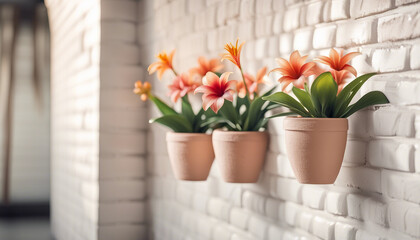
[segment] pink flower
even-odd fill
[[[247,73],[244,73],[244,77],[250,94],[251,99],[253,99],[255,93],[259,92],[258,91],[258,87],[259,85],[264,83],[264,77],[267,71],[267,67],[262,67],[257,73],[256,77],[253,76]],[[236,87],[238,94],[240,97],[244,97],[246,94],[246,90],[243,81],[237,81]]]
[[[189,93],[194,91],[200,84],[194,81],[193,80],[188,74],[184,73],[182,73],[182,74],[178,76],[173,80],[172,84],[168,86],[170,90],[170,95],[171,99],[174,103],[178,101],[179,98],[184,96]]]
[[[205,77],[203,85],[195,89],[195,93],[203,93],[202,99],[203,101],[203,109],[206,110],[210,107],[216,114],[224,104],[224,100],[233,101],[233,94],[234,92],[233,87],[236,81],[229,81],[228,79],[231,72],[227,72],[222,74],[220,78],[212,72],[208,72]]]
[[[208,60],[207,59],[203,57],[199,57],[198,60],[199,66],[190,70],[191,73],[200,75],[201,77],[206,75],[207,72],[216,72],[222,69],[223,67],[224,66],[220,63],[219,59],[215,58]]]

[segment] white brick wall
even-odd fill
[[[407,0],[368,1],[358,0],[289,0],[285,1],[269,0],[138,0],[101,0],[78,1],[48,0],[48,4],[52,31],[53,56],[52,77],[52,170],[53,231],[58,239],[137,239],[175,240],[179,239],[230,240],[328,239],[333,240],[397,239],[412,240],[420,238],[420,189],[420,122],[420,106],[419,50],[420,2]],[[367,109],[350,118],[349,142],[341,172],[335,184],[326,186],[301,185],[295,179],[285,152],[282,119],[272,120],[269,125],[271,139],[265,166],[258,184],[229,184],[222,181],[215,165],[207,181],[198,183],[174,181],[166,151],[165,129],[157,125],[147,125],[148,116],[144,113],[150,109],[130,92],[134,80],[154,80],[154,87],[161,97],[165,97],[168,78],[158,81],[144,71],[159,50],[170,50],[176,47],[175,67],[182,72],[196,64],[196,58],[201,55],[214,57],[221,53],[226,42],[235,41],[237,36],[246,41],[243,57],[243,65],[252,72],[264,65],[275,67],[274,57],[287,57],[295,47],[314,57],[334,46],[357,50],[365,54],[353,62],[360,72],[379,71],[379,75],[371,79],[362,89],[364,93],[373,89],[384,91],[391,101],[391,106]],[[155,116],[158,112],[151,106],[149,115]]]
[[[212,169],[208,182],[194,183],[174,181],[165,149],[164,128],[152,125],[148,139],[149,167],[150,239],[164,240],[175,239],[227,239],[232,240],[257,239],[268,240],[291,239],[369,240],[376,239],[403,239],[412,240],[420,238],[420,200],[419,149],[420,140],[419,107],[420,101],[419,55],[420,1],[321,0],[301,1],[251,0],[230,1],[163,0],[157,2],[155,15],[139,19],[140,31],[139,35],[148,33],[148,39],[138,39],[140,50],[145,56],[141,61],[146,68],[158,50],[177,48],[175,66],[183,71],[192,66],[199,55],[216,56],[223,51],[223,45],[228,41],[235,41],[237,36],[246,41],[243,57],[244,67],[253,71],[264,65],[275,66],[274,57],[287,57],[294,48],[315,56],[333,46],[349,48],[366,54],[353,62],[360,72],[379,71],[379,76],[374,77],[363,89],[363,93],[374,89],[384,91],[391,101],[391,106],[367,109],[350,118],[349,140],[343,167],[335,184],[328,186],[301,185],[295,180],[285,153],[282,119],[272,120],[269,125],[271,137],[269,151],[260,181],[256,184],[227,184],[220,180],[216,166]],[[161,88],[160,96],[164,97],[169,78],[153,82]],[[140,16],[150,11],[150,1],[144,0],[140,2]],[[188,21],[195,21],[194,28],[187,27]],[[169,13],[161,9],[171,6]],[[204,37],[205,44],[197,43]],[[177,16],[169,20],[173,13]]]
[[[74,1],[51,0],[46,2],[48,9],[51,28],[52,52],[51,88],[52,148],[52,197],[52,227],[55,238],[59,240],[97,240],[131,240],[146,239],[146,159],[146,147],[147,107],[132,92],[133,83],[145,73],[140,64],[142,54],[138,45],[139,2],[135,1],[80,0]]]

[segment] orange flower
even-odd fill
[[[161,79],[163,75],[166,70],[170,69],[175,72],[173,69],[173,67],[172,62],[175,51],[174,49],[168,56],[167,53],[163,51],[157,55],[158,61],[151,64],[150,64],[148,68],[149,74],[154,74],[152,73],[157,72],[158,75],[158,79]]]
[[[251,95],[250,97],[253,98],[254,94],[252,93],[257,93],[258,89],[258,85],[264,83],[264,77],[267,71],[267,67],[262,67],[257,73],[256,78],[250,74],[244,73],[244,76],[248,90]],[[240,97],[245,97],[246,93],[245,87],[243,81],[237,81],[236,88]]]
[[[305,63],[307,56],[301,57],[298,51],[294,51],[290,56],[289,61],[285,59],[281,58],[276,59],[280,67],[272,70],[269,72],[277,71],[281,73],[282,77],[277,80],[282,84],[282,91],[285,91],[288,85],[291,83],[296,87],[302,89],[304,88],[304,83],[307,82],[307,77],[316,73],[314,72],[316,64],[312,62]]]
[[[225,58],[226,59],[230,61],[236,65],[240,69],[241,69],[240,58],[241,50],[244,43],[244,42],[239,45],[239,48],[238,45],[239,38],[236,42],[235,46],[231,43],[229,43],[225,45],[225,50],[229,53],[226,53],[222,54],[222,62]]]
[[[205,80],[203,85],[195,89],[195,93],[203,93],[202,99],[203,101],[203,109],[206,110],[210,107],[216,114],[223,105],[225,99],[229,101],[233,101],[233,96],[234,90],[233,92],[232,85],[236,82],[228,80],[230,72],[223,73],[220,78],[212,72],[208,72],[205,77]]]
[[[199,66],[190,70],[191,72],[191,73],[200,75],[201,77],[206,75],[207,72],[216,72],[222,69],[223,67],[223,66],[219,61],[219,60],[215,58],[209,60],[205,60],[207,59],[203,57],[199,57],[198,60],[198,62]]]
[[[320,56],[315,61],[319,62],[326,65],[331,69],[327,70],[330,71],[338,85],[338,91],[339,93],[347,81],[344,81],[352,75],[357,76],[357,72],[355,68],[348,64],[347,63],[352,59],[362,53],[356,52],[351,52],[345,55],[342,49],[338,52],[334,49],[330,49],[329,57],[325,56]]]
[[[151,94],[151,85],[149,82],[145,82],[143,83],[140,81],[136,81],[134,85],[135,87],[133,91],[135,94],[139,95],[142,101],[146,101]]]
[[[174,103],[178,101],[179,98],[184,96],[189,93],[194,91],[200,84],[192,80],[191,76],[185,73],[182,74],[176,77],[171,85],[169,85],[171,99]]]

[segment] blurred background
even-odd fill
[[[25,239],[49,239],[49,226],[48,218],[49,214],[50,178],[49,174],[50,152],[50,129],[49,62],[49,32],[47,12],[42,0],[1,0],[0,5],[0,161],[0,239],[4,240]]]

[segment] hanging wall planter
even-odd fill
[[[213,145],[215,150],[216,160],[222,177],[224,181],[234,183],[253,183],[257,181],[262,167],[263,165],[266,153],[268,141],[268,135],[266,131],[262,132],[254,131],[230,131],[216,130],[213,134]]]
[[[297,180],[301,183],[310,184],[333,184],[339,173],[343,159],[347,140],[348,121],[347,117],[360,110],[371,105],[388,103],[389,101],[383,93],[378,91],[372,91],[366,94],[353,104],[351,103],[355,95],[361,87],[373,74],[366,74],[356,78],[346,85],[347,79],[357,75],[355,69],[347,63],[354,57],[360,54],[355,52],[344,55],[343,51],[338,51],[331,49],[329,57],[322,56],[314,60],[327,66],[317,66],[315,62],[306,62],[307,55],[302,57],[296,50],[291,55],[289,61],[282,59],[278,60],[280,67],[273,70],[280,72],[283,76],[279,79],[283,84],[283,91],[275,93],[262,99],[276,103],[291,110],[272,117],[296,115],[300,117],[289,117],[284,120],[286,151]],[[295,98],[289,95],[285,88],[292,83],[292,91]],[[315,79],[310,87],[307,77],[315,74]],[[327,68],[325,72],[321,70]]]
[[[287,154],[296,177],[300,183],[321,184],[329,184],[333,183],[337,177],[341,167],[345,150],[347,139],[348,120],[344,118],[308,118],[288,117],[284,119],[285,139]]]
[[[199,181],[207,180],[214,158],[214,154],[212,142],[212,137],[210,134],[200,133],[182,133],[168,132],[166,136],[168,152],[174,174],[176,178],[180,180]]]

